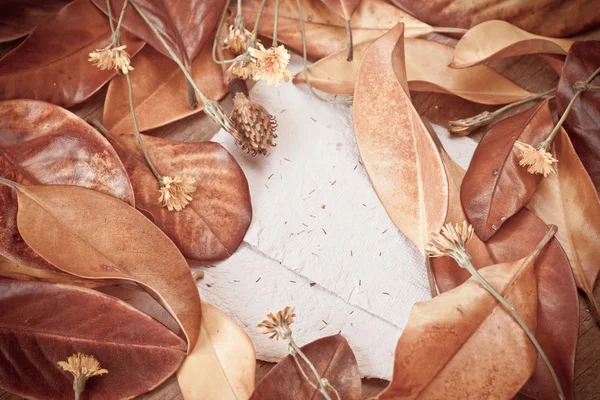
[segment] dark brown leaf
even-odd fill
[[[319,339],[300,348],[302,350],[318,371],[322,378],[328,379],[330,383],[338,392],[342,400],[358,400],[362,398],[360,376],[355,356],[344,337],[339,334]],[[251,398],[252,400],[269,399],[303,400],[317,398],[321,396],[318,391],[311,387],[302,375],[291,355],[288,355],[275,366],[258,384]],[[316,382],[307,364],[298,356],[299,362],[309,378]],[[332,397],[336,398],[330,391]]]
[[[542,175],[529,173],[526,168],[519,165],[520,157],[519,152],[514,146],[515,142],[519,141],[536,146],[546,138],[553,128],[553,119],[549,104],[549,99],[534,107],[505,119],[494,125],[484,136],[477,147],[461,186],[461,200],[464,211],[480,240],[487,241],[501,227],[503,223],[520,210],[530,200],[542,178]]]
[[[158,386],[175,372],[185,357],[185,343],[161,324],[122,301],[91,290],[73,286],[36,282],[0,280],[0,380],[0,389],[29,398],[48,400],[73,398],[73,376],[57,367],[57,361],[64,361],[73,354],[79,352],[95,356],[109,373],[89,379],[83,397],[90,400],[133,398]]]
[[[0,42],[5,42],[17,39],[30,33],[36,25],[40,24],[61,8],[67,4],[72,0],[29,0],[25,2],[21,0],[3,0],[0,5]]]
[[[594,90],[582,93],[576,101],[565,122],[565,128],[569,134],[575,149],[591,178],[598,193],[600,193],[600,91]],[[585,81],[600,65],[600,41],[585,41],[583,42],[576,42],[568,53],[558,86],[556,97],[557,109],[561,116],[574,94],[573,84],[578,81]],[[593,80],[591,84],[600,85],[600,75]]]
[[[600,13],[598,13],[598,4],[593,1],[581,0],[558,0],[554,1],[540,0],[519,1],[505,0],[496,1],[484,0],[394,0],[393,2],[422,20],[435,26],[448,26],[464,28],[469,28],[485,21],[500,19],[511,23],[527,31],[545,36],[566,37],[571,36],[597,26],[600,22]]]
[[[214,142],[184,143],[143,135],[144,144],[156,168],[162,175],[171,176],[186,174],[192,177],[197,183],[197,189],[192,195],[193,200],[185,209],[179,212],[169,211],[158,202],[159,188],[157,180],[147,166],[134,135],[108,135],[129,174],[134,189],[137,207],[172,239],[186,257],[197,260],[208,261],[222,260],[230,256],[240,244],[251,221],[252,213],[248,184],[245,175],[233,157],[220,145]]]
[[[106,139],[82,120],[68,111],[52,104],[29,100],[12,100],[0,102],[0,176],[24,185],[74,185],[90,188],[118,198],[132,205],[134,204],[133,189],[125,170],[117,155]],[[0,201],[2,208],[0,215],[0,254],[21,264],[32,267],[55,270],[53,266],[36,254],[23,240],[17,228],[17,196],[10,188],[3,186],[0,189]]]
[[[98,90],[116,74],[114,70],[102,71],[88,61],[88,54],[96,49],[105,47],[108,43],[111,35],[108,19],[87,0],[76,0],[36,27],[24,42],[0,60],[0,99],[26,98],[42,100],[66,107],[82,102]],[[124,31],[123,40],[129,54],[134,56],[145,43]]]

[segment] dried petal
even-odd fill
[[[516,141],[515,146],[520,152],[520,158],[519,166],[527,167],[527,171],[531,174],[541,174],[545,177],[551,173],[555,172],[553,166],[558,160],[552,156],[552,154],[548,152],[543,148],[535,148],[529,144],[518,141]]]
[[[63,361],[56,362],[63,370],[71,373],[74,377],[73,389],[76,395],[78,399],[80,394],[84,391],[87,380],[91,377],[108,373],[108,370],[100,368],[100,363],[94,356],[78,353],[68,357],[67,362]]]
[[[239,55],[245,52],[250,42],[251,38],[251,33],[246,29],[242,26],[237,28],[230,24],[229,29],[229,33],[224,42],[224,47],[228,49],[235,55]]]
[[[268,335],[270,339],[275,338],[278,340],[280,338],[285,339],[291,335],[290,325],[294,322],[295,312],[295,308],[288,306],[274,314],[270,313],[268,314],[266,319],[257,326],[261,329],[263,334]]]
[[[126,74],[133,69],[130,64],[130,55],[125,51],[126,45],[122,45],[117,47],[112,43],[102,49],[99,49],[89,54],[89,61],[102,70],[109,70],[113,69]]]
[[[465,249],[465,247],[473,237],[473,227],[465,221],[462,223],[453,225],[449,223],[443,226],[440,233],[433,233],[430,241],[426,247],[426,252],[435,257],[440,256],[452,256],[452,253]]]
[[[253,60],[249,61],[237,61],[233,62],[227,71],[234,76],[239,78],[243,80],[253,79],[256,74],[257,74],[258,70],[257,63]]]
[[[196,190],[194,179],[187,175],[182,175],[173,177],[164,176],[162,179],[162,187],[159,189],[160,193],[159,202],[162,202],[163,207],[167,207],[169,211],[182,211],[192,200],[191,194]]]
[[[253,155],[260,154],[265,155],[269,146],[275,146],[273,140],[277,137],[276,132],[277,123],[275,117],[270,114],[263,106],[251,100],[243,92],[237,92],[234,98],[234,105],[231,116],[231,119],[239,135],[236,136],[237,145],[246,150]]]
[[[267,49],[260,43],[257,44],[258,48],[249,48],[248,51],[257,64],[257,71],[252,79],[257,80],[262,80],[266,82],[268,86],[279,86],[279,82],[282,78],[286,83],[294,76],[287,68],[290,59],[290,55],[284,45]]]

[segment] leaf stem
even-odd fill
[[[575,93],[571,99],[561,117],[551,132],[545,140],[539,144],[538,148],[542,148],[547,151],[549,151],[552,142],[565,121],[575,102],[583,92],[588,89],[581,87],[575,91]],[[588,77],[588,79],[583,83],[588,84],[595,79],[600,72],[600,66]]]
[[[228,116],[226,116],[219,103],[206,97],[198,87],[190,73],[182,62],[177,56],[156,28],[149,20],[147,16],[134,0],[130,0],[129,2],[142,18],[162,44],[167,50],[170,56],[181,69],[189,84],[193,87],[200,99],[204,104],[204,110],[210,117],[227,131],[232,134],[237,132]]]
[[[308,73],[307,60],[307,56],[306,35],[305,28],[300,0],[296,0],[299,17],[300,24],[301,28],[301,32],[303,52],[303,68],[307,86],[308,86],[310,92],[318,99],[324,102],[334,104],[344,104],[348,105],[353,103],[349,98],[337,100],[337,99],[330,100],[322,97],[315,92],[310,82],[310,78]]]
[[[347,61],[352,61],[353,59],[353,41],[351,25],[351,21],[349,20],[345,20],[346,29],[347,37]]]
[[[318,391],[328,400],[332,400],[327,391],[326,386],[323,379],[318,372],[312,363],[308,358],[297,345],[290,334],[287,338],[292,349],[304,360],[311,370],[315,376],[318,382],[319,386]],[[308,379],[304,373],[303,371],[304,376]],[[310,384],[312,382],[309,380]]]
[[[538,353],[546,365],[552,377],[560,399],[564,400],[565,398],[560,382],[555,371],[541,346],[527,325],[515,309],[474,267],[470,256],[464,247],[456,251],[460,253],[457,257],[453,255],[459,266],[469,271],[482,287],[483,287],[506,309],[520,326],[526,334],[538,352]],[[533,251],[524,261],[524,263],[532,263],[543,249],[554,236],[558,228],[554,225],[549,225],[549,229],[543,238]]]
[[[273,32],[273,36],[272,47],[277,47],[278,45],[277,40],[278,28],[279,8],[280,4],[280,0],[275,0],[274,22]]]

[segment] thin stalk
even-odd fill
[[[277,40],[278,28],[279,8],[280,4],[280,0],[275,0],[275,10],[274,17],[273,38],[272,44],[273,48],[278,46]]]
[[[253,47],[255,44],[257,39],[258,31],[259,24],[261,19],[263,10],[266,3],[266,0],[262,0],[261,4],[257,13],[254,28],[250,42],[249,47]]]
[[[428,256],[426,256],[426,268],[427,274],[430,290],[430,294],[432,298],[436,297],[438,294],[437,285],[434,273],[431,264],[431,258]]]
[[[305,379],[313,389],[318,390],[319,390],[319,387],[315,385],[307,375],[300,363],[296,355],[297,354],[291,354],[298,368]]]
[[[353,59],[353,40],[350,20],[345,20],[346,29],[347,37],[347,61],[352,61]]]
[[[351,101],[346,99],[342,100],[330,100],[322,97],[315,92],[310,82],[310,78],[308,73],[307,58],[306,36],[301,4],[300,0],[296,0],[300,23],[301,28],[301,32],[303,52],[303,68],[307,86],[308,86],[310,92],[318,99],[324,102],[335,104],[351,104]]]
[[[100,132],[103,136],[109,138],[107,137],[111,134],[110,133],[97,119],[94,119],[88,122]]]
[[[499,115],[510,109],[529,102],[555,93],[557,88],[553,88],[546,91],[526,98],[509,104],[504,106],[497,110],[493,111],[494,118]]]
[[[319,392],[324,396],[326,400],[332,400],[327,391],[322,378],[312,363],[308,358],[297,345],[291,336],[288,336],[289,344],[298,355],[304,360],[311,370],[315,376],[318,382],[319,386]]]
[[[236,18],[241,17],[242,15],[242,0],[237,0],[237,14]]]
[[[507,310],[524,331],[536,349],[549,370],[561,400],[565,399],[564,393],[555,371],[541,346],[527,325],[511,304],[476,270],[472,263],[470,255],[464,249],[464,255],[455,258],[461,267],[467,269],[478,282],[483,287]],[[524,262],[529,263],[534,261],[541,251],[554,236],[558,228],[552,224],[542,240]]]
[[[575,102],[579,97],[586,89],[577,90],[567,106],[561,117],[547,138],[539,144],[538,148],[543,148],[547,151],[550,151],[550,146],[554,138],[562,126],[567,117]],[[589,84],[600,72],[600,67],[591,74],[585,82],[585,84]]]
[[[217,29],[215,38],[213,42],[213,46],[212,53],[213,61],[218,64],[224,64],[233,62],[237,59],[225,60],[218,60],[216,52],[217,44],[219,40],[221,31],[226,17],[230,2],[230,0],[226,0],[219,22]],[[238,18],[243,18],[241,12],[241,2],[242,1],[238,0],[238,14],[236,17],[236,27]]]
[[[120,36],[120,29],[123,21],[125,10],[127,6],[128,2],[128,0],[124,0],[120,15],[118,20],[117,25],[114,31],[116,31]],[[111,0],[107,0],[108,4],[110,1]],[[112,17],[111,20],[112,22]],[[112,30],[112,25],[111,28]]]

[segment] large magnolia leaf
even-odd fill
[[[169,211],[159,203],[159,188],[157,180],[149,169],[134,135],[124,134],[122,135],[109,135],[109,139],[122,160],[130,176],[136,197],[136,207],[147,216],[172,239],[186,257],[203,261],[212,261],[225,259],[233,253],[241,243],[252,218],[252,211],[248,185],[245,175],[233,157],[220,145],[214,142],[188,143],[177,142],[143,135],[143,142],[157,170],[162,174],[168,176],[187,174],[196,181],[196,191],[192,194],[193,200],[184,210],[177,212]]]
[[[254,389],[255,379],[256,357],[253,345],[247,334],[221,311],[208,303],[202,302],[202,324],[200,334],[194,350],[186,358],[177,373],[177,379],[184,399],[194,400],[202,398],[207,399],[248,399]]]
[[[132,207],[118,199],[92,190],[75,186],[52,185],[48,186],[21,186],[0,178],[2,182],[16,189],[18,200],[17,224],[25,242],[44,259],[63,271],[82,278],[101,279],[121,279],[136,282],[158,298],[181,326],[188,340],[188,353],[193,347],[199,334],[201,309],[199,296],[188,266],[182,255],[168,237],[146,218]]]
[[[545,351],[559,378],[564,392],[568,399],[573,399],[573,386],[575,355],[578,335],[579,305],[575,283],[569,262],[558,241],[554,237],[540,255],[536,263],[536,272],[538,283],[538,323],[536,337]],[[531,253],[547,230],[547,226],[536,215],[524,208],[506,222],[491,239],[484,243],[475,235],[467,247],[477,269],[493,264],[517,260]],[[442,156],[450,184],[448,217],[446,223],[461,223],[466,219],[460,201],[459,193],[465,171],[459,166],[441,149]],[[470,274],[449,257],[432,258],[433,269],[437,286],[441,292],[451,290],[469,279]],[[536,367],[533,375],[521,391],[527,395],[539,399],[547,399],[559,397],[552,378],[542,359],[538,356]]]
[[[36,27],[25,41],[0,60],[0,99],[26,98],[42,100],[66,107],[82,102],[93,94],[117,74],[115,70],[102,71],[88,61],[89,53],[108,44],[111,33],[108,19],[87,0],[76,0]],[[123,32],[123,41],[130,55],[135,55],[145,43],[127,32]]]
[[[469,28],[487,20],[501,19],[509,22],[525,30],[541,35],[550,36],[567,37],[597,26],[600,21],[598,6],[594,1],[580,0],[555,0],[551,2],[547,0],[531,0],[525,1],[499,0],[430,0],[426,1],[416,0],[394,0],[393,2],[424,21],[437,26],[452,26],[464,28]]]
[[[555,167],[556,172],[543,179],[528,206],[533,211],[546,223],[551,223],[560,227],[557,236],[569,259],[578,287],[584,291],[600,316],[600,308],[593,295],[593,288],[600,271],[600,248],[598,244],[600,240],[600,201],[590,178],[574,150],[567,133],[562,129],[554,140],[553,153],[558,162]]]
[[[471,278],[457,288],[442,294],[428,301],[415,304],[396,349],[393,379],[388,387],[378,398],[384,399],[479,398],[512,398],[526,382],[534,371],[537,353],[530,340],[513,318],[475,279]],[[534,255],[515,262],[494,265],[480,270],[485,279],[511,303],[530,329],[535,332],[537,321],[537,283],[533,266]]]
[[[600,90],[590,90],[582,93],[575,102],[565,121],[565,125],[577,153],[590,176],[598,193],[600,192]],[[600,41],[575,42],[567,55],[557,90],[556,101],[558,112],[561,116],[574,94],[573,84],[578,81],[586,81],[591,74],[600,66]],[[600,84],[600,77],[596,77],[592,82],[595,86]]]
[[[362,0],[351,18],[352,35],[354,43],[376,39],[400,22],[405,23],[406,37],[416,37],[432,32],[432,28],[399,9],[381,0]],[[307,55],[312,58],[322,58],[346,48],[347,43],[346,24],[344,19],[327,8],[321,0],[300,0],[306,32]],[[296,0],[280,0],[278,31],[278,40],[296,52],[302,55],[302,44],[299,17]],[[268,0],[263,12],[259,27],[259,34],[268,37],[272,37],[273,31],[275,4],[274,0]],[[248,26],[253,26],[261,0],[243,1],[243,14]]]
[[[504,104],[520,100],[532,96],[532,94],[485,65],[476,66],[467,70],[450,69],[448,65],[452,58],[454,49],[450,46],[432,41],[408,38],[404,40],[405,50],[406,71],[408,86],[411,91],[434,92],[453,94],[474,102],[486,104]],[[352,62],[346,61],[346,54],[344,50],[331,55],[316,62],[308,68],[311,85],[320,90],[334,94],[353,94],[359,66],[363,55],[372,41],[366,41],[354,46],[354,58]],[[304,71],[300,71],[294,79],[294,83],[305,83]]]
[[[354,354],[344,337],[339,334],[319,339],[302,347],[302,350],[318,371],[322,378],[327,379],[331,385],[336,389],[341,399],[348,400],[358,400],[362,399],[360,375]],[[288,355],[282,360],[260,381],[252,395],[251,400],[268,399],[278,399],[299,400],[318,398],[323,396],[306,381],[291,355]],[[298,355],[297,357],[303,369],[312,382],[317,382],[309,367]],[[338,398],[330,390],[329,392],[332,398]]]
[[[399,24],[375,42],[365,51],[358,73],[354,99],[353,114],[355,133],[360,154],[373,186],[390,217],[404,235],[423,253],[431,232],[438,232],[445,220],[448,206],[448,182],[437,147],[411,103],[404,66],[403,25]]]
[[[536,146],[546,138],[554,125],[548,100],[535,107],[505,119],[493,126],[482,139],[476,149],[461,187],[461,200],[464,210],[478,237],[486,242],[500,228],[505,221],[516,213],[530,200],[542,178],[542,175],[529,173],[526,168],[519,165],[520,158],[519,151],[514,147],[516,140]]]
[[[4,0],[0,5],[0,42],[5,42],[17,39],[30,33],[36,25],[40,24],[72,0],[30,0],[25,4],[20,0]]]
[[[200,1],[178,0],[161,1],[145,0],[136,0],[136,4],[140,7],[163,37],[169,46],[186,66],[191,65],[191,60],[195,59],[213,32],[225,3],[225,0],[206,0]],[[148,43],[169,58],[169,52],[134,9],[130,5],[124,14],[123,27]],[[118,17],[123,5],[123,0],[111,0],[111,7],[114,19]],[[97,7],[106,12],[106,0],[92,0]]]
[[[190,115],[203,111],[203,105],[199,105],[194,110],[190,108],[185,98],[185,90],[186,80],[180,69],[174,62],[148,45],[136,57],[134,63],[135,73],[131,73],[131,81],[134,88],[134,105],[140,130],[144,131],[162,126]],[[133,121],[130,113],[128,86],[125,76],[117,76],[110,83],[104,108],[103,125],[113,133],[134,133]],[[227,92],[227,87],[224,83],[222,68],[212,61],[212,43],[208,43],[192,63],[192,76],[204,94],[211,99],[221,99]]]
[[[470,29],[461,39],[456,46],[453,60],[450,65],[453,68],[466,68],[487,61],[495,59],[522,55],[547,53],[565,55],[574,41],[570,40],[539,36],[522,30],[506,22],[494,20],[482,23]]]
[[[111,399],[130,399],[155,388],[175,372],[185,357],[185,343],[165,327],[148,316],[119,300],[91,290],[73,286],[36,282],[0,280],[0,388],[23,397],[48,400],[73,398],[73,375],[58,368],[57,361],[66,361],[69,356],[79,352],[95,356],[109,373],[89,379],[83,397],[90,400]]]
[[[115,197],[132,205],[134,204],[133,190],[125,170],[113,148],[100,134],[72,113],[57,106],[39,101],[23,100],[0,101],[0,176],[24,185],[52,184],[80,186],[90,188]],[[21,264],[38,268],[56,270],[53,266],[36,254],[23,240],[17,228],[17,201],[15,193],[3,185],[0,189],[0,202],[2,206],[2,212],[0,216],[0,254],[5,256]]]

